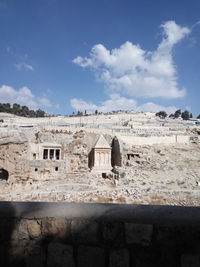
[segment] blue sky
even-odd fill
[[[188,109],[196,116],[200,113],[199,101],[200,97],[199,85],[200,81],[200,55],[199,51],[200,43],[200,2],[196,0],[136,0],[36,0],[0,0],[0,32],[1,36],[0,49],[0,102],[20,103],[35,109],[40,107],[50,113],[69,114],[78,110],[93,110],[106,111],[118,109],[128,109],[156,111],[162,109],[170,113],[177,108]]]

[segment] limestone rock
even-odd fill
[[[25,219],[21,219],[23,220],[20,220],[18,227],[18,238],[19,240],[24,239],[29,239],[28,226],[28,221]]]
[[[32,237],[32,239],[41,237],[41,226],[38,220],[29,220],[28,223],[28,232],[31,239]]]
[[[68,222],[63,218],[46,218],[42,220],[42,232],[43,236],[52,236],[55,238],[65,238],[65,239],[69,238],[70,234],[70,228]]]

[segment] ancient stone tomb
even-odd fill
[[[100,172],[111,171],[112,168],[111,163],[111,148],[110,146],[103,135],[100,135],[100,136],[96,143],[91,152],[90,159],[90,167],[92,170],[93,171]]]

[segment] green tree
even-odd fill
[[[4,107],[2,103],[0,103],[0,112],[4,112]]]
[[[12,111],[10,103],[6,103],[2,105],[4,106],[4,112],[12,113]]]
[[[189,111],[185,110],[186,111],[182,112],[181,116],[183,120],[189,120],[190,116],[190,115]]]
[[[45,116],[45,112],[43,110],[39,109],[37,110],[36,111],[36,117],[44,117]]]
[[[29,108],[26,106],[22,106],[21,108],[21,112],[22,116],[27,117],[25,116],[29,116]]]
[[[181,109],[179,109],[175,111],[174,116],[175,118],[179,118],[181,115]]]
[[[45,112],[43,110],[39,109],[35,111],[34,110],[30,110],[27,106],[20,106],[19,104],[15,103],[11,106],[10,103],[0,103],[0,112],[5,112],[10,113],[21,116],[30,117],[43,117],[45,116]]]
[[[159,118],[165,119],[167,117],[167,113],[164,111],[160,111],[156,113],[156,116],[161,117]]]
[[[21,106],[19,104],[15,103],[14,102],[12,109],[13,107],[13,114],[14,114],[18,115],[20,112]]]

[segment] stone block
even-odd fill
[[[21,219],[18,225],[18,239],[20,240],[25,239],[29,239],[28,226],[28,220],[24,219]]]
[[[42,235],[46,237],[49,236],[56,238],[58,238],[65,239],[65,240],[70,238],[70,229],[69,222],[67,222],[67,220],[63,218],[46,218],[42,220]]]
[[[105,253],[103,249],[98,247],[92,247],[84,246],[80,246],[78,249],[77,263],[77,267],[105,267]]]
[[[173,249],[175,247],[185,247],[185,251],[191,251],[197,247],[199,243],[200,237],[200,230],[199,226],[184,226],[176,225],[166,226],[162,226],[154,225],[155,229],[156,235],[155,239],[158,245],[161,246],[163,245],[169,247]]]
[[[26,247],[29,245],[28,241],[30,240],[23,239],[19,241],[17,240],[12,240],[9,245],[8,250],[9,258],[11,262],[24,257]]]
[[[200,266],[200,255],[187,254],[183,254],[181,257],[181,267],[196,267]]]
[[[111,222],[105,222],[102,224],[103,234],[103,239],[106,244],[110,244],[113,246],[118,247],[122,247],[124,243],[124,224],[119,222],[109,223]]]
[[[49,244],[48,249],[47,267],[75,267],[74,259],[73,254],[73,250],[72,246],[66,245],[59,243],[53,243],[53,242]]]
[[[46,255],[44,249],[39,244],[35,244],[33,247],[33,243],[29,248],[28,246],[25,252],[25,263],[27,267],[42,267],[46,266]]]
[[[110,252],[109,261],[109,267],[129,267],[130,265],[130,260],[129,253],[127,249],[123,249],[119,250],[114,250]]]
[[[37,220],[29,220],[27,227],[28,227],[28,232],[31,239],[36,239],[41,238],[41,223]]]
[[[127,223],[125,224],[126,234],[126,240],[128,244],[137,244],[145,246],[147,246],[150,244],[152,236],[153,230],[153,226],[151,225],[143,224],[139,224]]]
[[[166,267],[171,266],[169,267],[176,266],[177,265],[167,265],[165,264],[166,262],[162,260],[161,259],[160,255],[159,250],[155,249],[152,250],[151,248],[146,246],[147,247],[142,247],[135,249],[137,248],[132,249],[131,258],[132,256],[132,263],[131,267],[150,267],[161,266]]]
[[[84,244],[91,243],[97,243],[97,237],[98,227],[98,223],[89,221],[78,221],[74,220],[71,224],[72,242],[81,244],[80,243]]]

